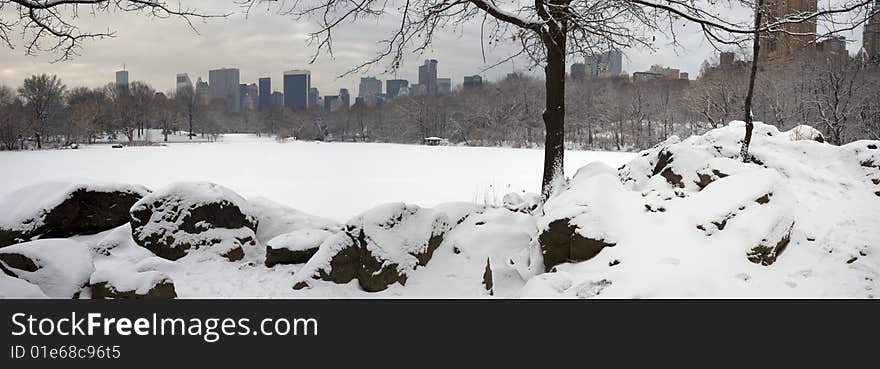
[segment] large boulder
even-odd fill
[[[233,261],[241,260],[244,256],[244,248],[257,246],[257,219],[252,215],[245,199],[232,191],[217,184],[201,182],[175,183],[139,200],[130,210],[132,235],[137,244],[148,249],[158,256],[171,260],[177,260],[196,250],[207,250]]]
[[[249,199],[251,211],[256,218],[259,225],[257,231],[257,235],[258,239],[261,244],[266,244],[275,237],[292,232],[303,230],[324,230],[333,233],[341,230],[342,225],[335,221],[306,213],[261,197]]]
[[[156,271],[134,272],[104,269],[94,272],[90,278],[91,299],[172,299],[177,297],[173,281],[167,276]]]
[[[300,264],[305,263],[318,251],[318,247],[328,238],[334,233],[319,229],[307,229],[295,231],[277,236],[268,241],[266,245],[266,255],[265,266],[270,267],[280,264]]]
[[[351,220],[345,225],[344,230],[328,238],[322,243],[317,252],[295,276],[295,288],[305,287],[310,279],[316,278],[337,283],[347,283],[356,279],[364,290],[370,292],[380,291],[395,283],[405,285],[409,272],[420,266],[425,266],[431,258],[434,250],[442,243],[444,234],[452,228],[448,216],[438,211],[404,203],[391,203],[376,207]]]
[[[21,188],[0,199],[0,209],[4,209],[0,216],[0,247],[41,238],[64,238],[76,235],[94,234],[117,227],[129,221],[128,209],[149,192],[145,187],[125,184],[73,182],[48,182]]]
[[[593,163],[578,171],[565,189],[547,201],[543,207],[544,215],[538,219],[538,243],[540,247],[545,271],[551,271],[557,265],[569,262],[578,262],[592,259],[605,248],[615,246],[620,235],[627,232],[633,222],[642,215],[638,205],[633,204],[631,196],[627,196],[613,169],[601,163]]]
[[[91,254],[87,246],[76,241],[64,239],[47,239],[22,243],[0,249],[0,271],[9,276],[21,279],[39,287],[45,295],[51,298],[69,298],[78,296],[83,287],[88,284],[90,276],[95,270]]]

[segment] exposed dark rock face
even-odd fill
[[[482,283],[484,287],[489,293],[489,295],[494,295],[493,286],[494,285],[490,260],[487,258],[486,266],[484,270],[483,277],[483,281]]]
[[[157,192],[134,205],[130,211],[132,235],[137,244],[148,249],[158,256],[171,260],[177,260],[188,254],[190,250],[208,248],[218,248],[219,254],[231,261],[241,260],[244,256],[243,248],[257,245],[256,237],[257,221],[241,207],[247,204],[230,190],[223,189],[225,197],[219,196],[209,201],[192,201],[186,198],[182,198],[179,191]],[[212,189],[220,187],[212,184],[192,184],[191,186],[208,186]]]
[[[25,220],[19,225],[0,225],[0,247],[42,238],[65,238],[77,235],[85,235],[99,233],[123,225],[129,221],[128,209],[143,197],[143,192],[135,191],[102,191],[93,189],[79,188],[69,193],[64,201],[49,209],[34,209],[35,216]],[[31,224],[40,224],[36,227],[28,226]]]
[[[280,264],[299,264],[306,263],[317,252],[318,248],[315,248],[303,250],[291,250],[284,248],[273,248],[267,245],[266,250],[266,258],[265,263],[266,267],[271,267]]]
[[[539,241],[543,255],[545,270],[547,272],[551,271],[556,265],[569,262],[575,262],[588,260],[596,256],[600,251],[606,247],[613,247],[615,243],[610,243],[605,240],[598,240],[584,237],[577,233],[577,227],[569,224],[570,219],[559,219],[550,223],[548,229],[539,235]]]
[[[348,283],[356,279],[364,290],[370,292],[382,291],[392,284],[397,283],[405,285],[407,281],[407,271],[427,265],[436,249],[442,243],[444,234],[451,228],[448,216],[440,212],[412,205],[400,204],[387,204],[376,208],[348,222],[343,231],[332,236],[323,243],[317,253],[303,269],[313,274],[306,276],[342,284]],[[301,279],[293,288],[298,289],[307,287],[308,283]],[[317,267],[309,266],[314,263]]]
[[[790,242],[791,234],[791,230],[795,224],[792,224],[780,240],[772,241],[766,239],[762,240],[761,244],[751,249],[747,254],[747,258],[750,262],[764,266],[772,265],[787,247]]]
[[[173,299],[177,297],[175,287],[172,281],[166,279],[154,284],[145,294],[140,294],[135,291],[119,291],[109,282],[100,282],[90,286],[92,299],[131,299],[135,300],[144,299]]]

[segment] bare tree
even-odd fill
[[[67,60],[78,55],[79,51],[87,40],[112,37],[116,34],[110,30],[96,31],[81,28],[80,23],[85,23],[81,14],[88,13],[94,14],[120,11],[136,13],[155,18],[163,18],[176,17],[182,19],[192,27],[194,19],[202,19],[228,16],[228,14],[209,15],[201,13],[194,9],[183,7],[181,3],[171,4],[163,0],[0,0],[0,41],[10,48],[16,48],[16,41],[13,35],[17,33],[21,35],[21,41],[27,55],[33,55],[45,51],[58,55],[56,61]]]
[[[42,148],[43,141],[47,127],[53,120],[57,119],[62,111],[64,104],[63,100],[64,92],[66,87],[57,76],[43,74],[33,76],[24,80],[24,84],[19,89],[19,95],[23,98],[26,103],[26,107],[29,112],[29,117],[28,121],[38,149]]]

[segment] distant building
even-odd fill
[[[850,57],[846,48],[846,38],[843,36],[832,36],[816,42],[816,48],[818,52],[828,58],[840,60]]]
[[[272,93],[271,98],[271,106],[276,107],[283,107],[284,105],[284,94],[281,92],[276,91]]]
[[[235,68],[223,68],[209,71],[209,82],[210,100],[213,104],[214,101],[221,100],[228,110],[232,112],[237,113],[241,111],[240,80],[239,70]]]
[[[334,96],[328,95],[323,97],[323,108],[325,112],[329,112],[337,110],[339,108],[338,104],[339,98],[338,96]]]
[[[310,71],[306,70],[293,70],[284,72],[283,90],[284,88],[284,106],[301,109],[308,109],[308,99],[309,91],[311,87],[310,82]]]
[[[452,83],[450,78],[438,78],[437,81],[437,93],[442,95],[449,94],[452,92]]]
[[[129,90],[129,72],[124,70],[122,71],[117,71],[115,74],[115,84],[117,89],[120,93],[127,94]]]
[[[676,79],[680,78],[681,73],[679,69],[674,68],[664,67],[660,65],[652,65],[648,72],[659,74],[666,78],[671,79]]]
[[[465,76],[463,82],[463,88],[474,88],[482,86],[482,77],[478,75],[474,75],[470,76]]]
[[[374,77],[362,77],[360,81],[358,93],[358,98],[360,98],[368,105],[374,105],[378,103],[381,97],[382,89],[382,82]]]
[[[419,84],[424,90],[426,94],[436,94],[438,90],[437,80],[438,72],[438,60],[430,59],[425,61],[423,65],[419,67]]]
[[[615,49],[606,52],[589,55],[585,58],[585,68],[586,76],[593,78],[602,77],[614,77],[619,76],[622,72],[622,51]]]
[[[158,91],[154,93],[154,98],[157,99],[163,100],[167,98],[167,96],[162,92],[158,92]]]
[[[722,52],[720,53],[719,62],[719,66],[722,68],[728,68],[733,66],[735,59],[735,54],[732,52]]]
[[[863,33],[863,49],[867,55],[868,59],[876,63],[880,63],[880,0],[875,0],[873,7],[871,11],[877,13],[868,18]]]
[[[759,38],[760,51],[758,60],[780,60],[803,54],[812,41],[817,29],[816,16],[800,22],[782,24],[780,32],[766,33]],[[818,0],[772,0],[765,5],[764,18],[767,23],[771,23],[781,21],[793,15],[813,13],[817,12]]]
[[[348,89],[342,88],[339,92],[339,97],[340,105],[343,110],[348,110],[351,105],[350,99],[350,95]]]
[[[250,111],[255,110],[258,106],[259,97],[258,92],[258,86],[255,84],[241,84],[240,87],[241,107],[242,111]]]
[[[267,77],[258,79],[258,109],[265,109],[271,106],[272,104],[271,78]]]
[[[586,78],[586,64],[582,63],[573,63],[570,68],[570,77],[575,80],[582,80]]]
[[[308,106],[311,108],[315,109],[319,109],[323,106],[319,104],[319,100],[320,98],[319,91],[316,87],[312,87],[309,89],[308,102]]]
[[[192,82],[187,73],[181,73],[176,75],[175,94],[180,95],[186,93],[194,93],[194,87]]]
[[[195,90],[197,100],[200,104],[205,105],[209,104],[210,100],[210,92],[209,85],[206,81],[205,83],[200,76],[197,80]]]
[[[653,80],[661,79],[665,78],[665,74],[650,72],[634,72],[632,75],[632,80],[635,82],[639,82]]]
[[[681,79],[685,80],[689,80],[689,73],[685,72],[681,72],[678,78]]]
[[[392,99],[396,97],[400,94],[401,89],[406,88],[408,89],[409,83],[407,80],[399,79],[386,80],[386,96],[388,100]]]

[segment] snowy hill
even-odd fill
[[[173,190],[177,188],[217,188],[202,182],[156,188],[131,215],[139,219],[182,219],[178,236],[200,239],[174,258],[151,253],[136,235],[144,233],[128,224],[93,235],[74,236],[70,239],[90,250],[94,270],[89,279],[78,275],[75,287],[87,280],[78,296],[125,297],[319,297],[342,298],[398,297],[646,298],[657,297],[876,297],[880,281],[880,141],[860,141],[839,147],[822,142],[818,131],[802,126],[784,133],[769,125],[756,124],[749,163],[739,158],[739,143],[745,130],[741,121],[685,140],[673,137],[618,167],[621,162],[592,162],[573,172],[564,189],[539,206],[532,195],[509,194],[501,204],[467,202],[468,198],[447,198],[451,202],[429,207],[391,202],[354,213],[342,224],[261,198],[225,189],[200,202],[221,210],[203,211],[194,206],[182,206],[180,196],[205,197]],[[31,282],[10,263],[32,269],[42,265],[40,259],[55,262],[50,249],[30,242],[0,249],[0,267],[22,280],[2,279],[0,297],[39,296],[42,285],[71,285],[71,281]],[[231,242],[243,248],[240,258],[221,257],[200,251]],[[228,212],[230,206],[252,216],[243,229]],[[236,232],[215,232],[217,226],[247,231],[247,243]],[[57,291],[43,289],[45,296],[59,296]]]

